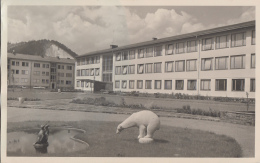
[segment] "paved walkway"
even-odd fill
[[[217,134],[226,135],[234,138],[240,144],[243,151],[243,157],[254,157],[255,141],[255,127],[221,122],[207,121],[190,119],[174,118],[169,118],[161,117],[161,123],[163,128],[163,125],[187,128],[203,130],[213,132]],[[61,111],[53,110],[37,109],[21,108],[9,107],[7,117],[8,122],[37,121],[35,120],[44,121],[78,121],[82,120],[105,121],[117,121],[121,122],[130,115],[107,114],[101,113],[82,112],[72,111]]]

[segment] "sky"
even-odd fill
[[[55,40],[65,45],[79,55],[91,52],[110,48],[111,44],[121,46],[146,41],[150,41],[154,36],[158,39],[177,35],[226,25],[255,20],[255,7],[249,6],[242,6],[222,7],[214,6],[209,7],[179,6],[9,6],[7,11],[8,23],[8,42],[15,43],[23,41],[37,40],[44,39]]]

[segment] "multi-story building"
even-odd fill
[[[135,91],[151,93],[181,93],[193,95],[233,97],[247,97],[247,92],[250,98],[255,98],[255,21],[248,22],[221,27],[160,39],[152,38],[154,40],[120,47],[114,45],[109,49],[92,52],[77,57],[76,68],[75,89],[90,90],[92,80],[113,83],[113,91],[120,91],[124,92]]]
[[[37,87],[41,87],[53,89],[74,88],[74,84],[75,60],[70,58],[66,59],[67,58],[51,57],[45,57],[30,55],[19,54],[13,53],[8,53],[8,85],[16,87],[19,86],[23,86],[28,88]]]

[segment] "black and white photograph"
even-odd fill
[[[4,1],[1,15],[3,21],[2,28],[6,32],[1,54],[2,68],[2,134],[1,149],[3,162],[14,162],[22,158],[42,160],[54,159],[79,158],[85,161],[92,158],[103,159],[108,158],[118,162],[122,159],[183,159],[212,158],[240,159],[249,158],[253,162],[257,162],[256,115],[256,22],[256,0],[246,4],[235,5],[229,1],[228,5],[179,5],[159,3],[122,3],[118,1],[111,3],[103,1],[87,4],[56,3],[52,4],[24,3],[12,4]]]

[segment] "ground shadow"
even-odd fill
[[[168,140],[160,139],[154,139],[154,142],[159,143],[169,143],[169,141]]]

